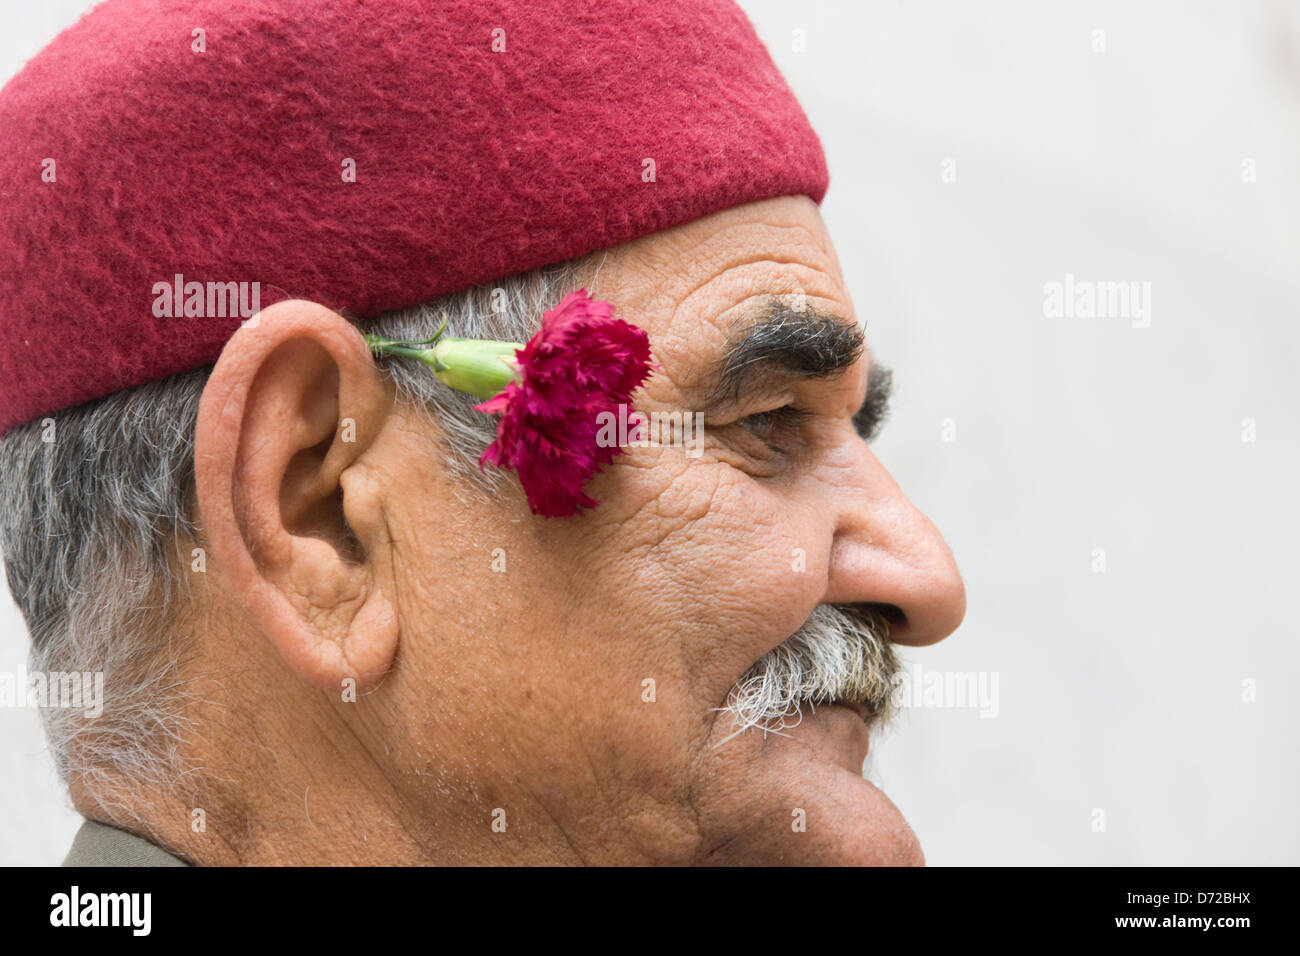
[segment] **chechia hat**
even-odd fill
[[[819,139],[742,11],[729,0],[382,0],[109,0],[90,11],[28,63],[0,93],[0,430],[110,393],[212,363],[253,305],[303,297],[364,318],[617,244],[745,202],[799,193],[821,202],[829,179]]]

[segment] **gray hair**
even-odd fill
[[[198,406],[211,366],[125,390],[10,429],[0,440],[0,545],[10,592],[26,620],[32,643],[29,669],[34,673],[103,672],[106,691],[102,715],[92,720],[73,708],[46,707],[41,710],[47,740],[60,774],[102,805],[130,809],[118,799],[118,781],[134,789],[163,788],[186,772],[180,757],[185,734],[184,674],[191,643],[174,622],[178,595],[188,595],[190,554],[181,554],[186,542],[201,540],[195,509],[193,453]],[[427,340],[446,317],[448,334],[524,342],[538,329],[541,313],[569,290],[587,260],[572,260],[360,322],[365,330],[403,341]],[[378,362],[394,383],[398,400],[434,417],[445,439],[447,465],[470,486],[489,492],[508,477],[477,468],[478,457],[494,437],[495,420],[472,409],[478,400],[443,386],[418,362],[382,359]]]
[[[856,705],[869,727],[882,726],[895,715],[894,697],[900,666],[889,639],[890,618],[881,610],[869,605],[818,605],[800,629],[757,661],[735,685],[721,711],[732,718],[736,730],[722,744],[750,729],[779,734],[800,724],[807,710],[837,703]]]

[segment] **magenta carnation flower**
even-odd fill
[[[446,323],[423,342],[399,342],[370,333],[363,337],[375,354],[416,359],[432,367],[434,376],[448,386],[486,400],[475,409],[500,416],[496,439],[480,458],[480,467],[490,464],[517,471],[533,513],[561,518],[598,503],[582,491],[587,480],[622,451],[617,445],[598,442],[604,412],[621,421],[620,409],[650,373],[649,344],[645,331],[612,316],[612,304],[591,299],[584,288],[569,295],[544,314],[540,330],[525,344],[443,336]]]
[[[570,294],[543,316],[541,328],[523,348],[516,350],[517,380],[508,384],[503,392],[475,407],[482,412],[500,415],[496,439],[486,450],[479,462],[516,470],[533,513],[560,518],[598,503],[583,491],[584,484],[622,451],[615,443],[604,447],[597,440],[602,411],[618,416],[619,406],[628,404],[632,393],[651,372],[649,339],[643,329],[612,317],[613,305],[589,298],[585,288]]]

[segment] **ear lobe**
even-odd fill
[[[345,318],[315,303],[295,299],[270,306],[230,338],[210,377],[201,400],[196,432],[195,467],[199,508],[210,551],[210,563],[286,663],[301,679],[335,692],[346,677],[371,686],[393,665],[398,641],[398,621],[392,602],[392,566],[383,513],[383,490],[368,462],[392,401],[361,335]]]

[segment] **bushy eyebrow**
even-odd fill
[[[799,311],[779,299],[770,304],[759,319],[751,323],[738,323],[725,348],[715,376],[716,385],[710,406],[734,403],[746,392],[766,383],[772,378],[823,378],[848,369],[863,357],[866,351],[865,340],[860,326],[836,316],[808,306]],[[876,436],[887,415],[892,383],[892,372],[882,365],[872,364],[865,401],[852,418],[856,431],[863,440],[869,441]]]
[[[873,363],[869,375],[867,391],[863,403],[854,415],[853,422],[856,432],[863,441],[870,442],[876,438],[887,419],[892,395],[892,369],[878,363]]]
[[[774,374],[804,378],[821,378],[849,368],[860,359],[866,347],[861,329],[855,324],[808,307],[798,310],[777,299],[756,322],[745,323],[735,331],[725,348],[716,377],[715,402],[734,401],[743,393]]]

